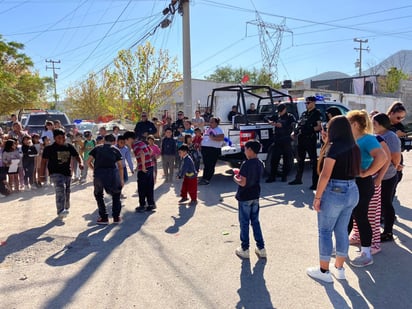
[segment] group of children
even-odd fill
[[[20,138],[13,137],[12,134],[4,134],[0,138],[0,193],[3,195],[8,195],[14,192],[19,192],[23,190],[29,190],[36,187],[41,187],[42,183],[38,177],[40,167],[41,155],[44,147],[50,144],[50,139],[45,135],[41,140],[39,135],[35,133],[32,135],[25,134]]]

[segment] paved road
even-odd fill
[[[127,196],[122,213],[124,221],[121,225],[95,226],[97,215],[91,184],[73,186],[72,207],[69,217],[62,223],[55,219],[54,188],[46,188],[0,199],[0,240],[6,241],[0,248],[0,308],[254,308],[410,308],[412,289],[411,245],[412,223],[412,154],[407,152],[405,177],[399,187],[396,209],[398,217],[395,228],[396,242],[383,244],[383,251],[375,256],[375,264],[360,270],[347,265],[347,281],[324,284],[310,279],[305,273],[305,268],[318,264],[316,214],[310,207],[313,196],[307,171],[304,185],[291,187],[283,183],[262,184],[261,219],[268,255],[267,261],[259,260],[253,255],[250,260],[241,261],[233,252],[239,244],[239,229],[237,215],[237,204],[234,198],[235,186],[225,166],[219,166],[211,184],[207,186],[200,186],[199,203],[196,207],[177,206],[179,183],[174,186],[158,183],[156,190],[158,210],[154,213],[137,214],[133,210],[137,206],[136,183],[133,177],[124,190]],[[350,257],[356,256],[356,247],[350,247]]]

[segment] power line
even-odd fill
[[[75,72],[85,63],[86,63],[101,44],[108,35],[113,28],[116,24],[117,22],[129,6],[131,4],[132,0],[129,0],[127,4],[122,11],[116,20],[111,26],[108,30],[95,47],[85,59],[69,74],[69,76],[73,74]]]

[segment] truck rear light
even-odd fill
[[[253,131],[240,131],[240,146],[243,147],[248,140],[256,138],[255,137],[255,132]]]

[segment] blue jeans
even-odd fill
[[[51,173],[50,178],[54,185],[55,189],[55,194],[57,213],[58,214],[65,209],[69,209],[70,207],[70,196],[71,188],[70,190],[71,180],[71,176],[66,176],[62,174],[52,174]]]
[[[245,250],[249,249],[249,222],[251,224],[255,241],[256,241],[256,246],[260,249],[264,248],[264,242],[259,220],[259,198],[254,200],[244,201],[238,201],[239,208],[238,212],[240,228],[240,237],[242,249]]]
[[[320,210],[318,214],[319,251],[320,260],[325,261],[329,261],[333,250],[332,233],[334,233],[336,242],[336,256],[346,257],[348,253],[349,243],[347,228],[353,210],[357,204],[359,199],[359,192],[355,180],[339,180],[331,179],[328,184],[322,196]]]

